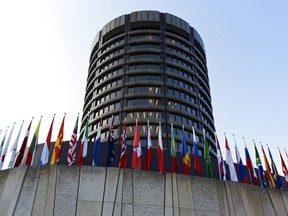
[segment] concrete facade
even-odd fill
[[[94,215],[171,215],[254,215],[288,215],[288,192],[274,189],[264,189],[260,187],[227,181],[223,181],[201,177],[167,173],[166,175],[156,172],[139,171],[128,169],[82,166],[74,166],[56,165],[40,167],[35,166],[29,167],[22,167],[6,170],[0,172],[0,215],[35,215],[39,216],[54,215],[58,216],[69,215],[79,215],[83,216]]]

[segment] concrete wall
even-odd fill
[[[288,192],[269,189],[227,181],[222,181],[200,177],[168,173],[164,175],[158,172],[137,171],[129,169],[125,169],[85,166],[74,166],[56,165],[40,167],[36,166],[28,167],[22,167],[6,170],[0,172],[0,215],[19,215],[23,216],[30,215],[40,216],[53,215],[59,216],[72,215],[86,216],[91,215],[165,215],[169,216],[176,215],[264,215],[288,215]]]

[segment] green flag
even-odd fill
[[[213,177],[212,168],[210,156],[208,146],[208,142],[206,138],[205,131],[203,128],[204,145],[204,157],[206,161],[206,167],[207,173],[207,177],[211,178]]]

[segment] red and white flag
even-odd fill
[[[159,122],[158,137],[158,164],[159,171],[163,174],[165,174],[164,159],[163,148],[162,135],[161,122]]]
[[[67,158],[68,164],[70,167],[74,162],[76,158],[76,149],[77,137],[78,125],[79,113],[73,130],[71,138],[69,144],[69,149],[67,154]]]
[[[233,181],[238,182],[238,179],[234,164],[232,157],[232,156],[226,135],[225,136],[225,141],[226,157],[226,162],[229,168],[230,174],[230,180]]]
[[[50,148],[51,142],[52,133],[54,120],[55,116],[55,114],[54,114],[49,130],[46,138],[46,142],[43,147],[42,153],[39,165],[42,166],[49,163]]]
[[[149,123],[149,121],[148,119],[147,126],[147,138],[146,153],[145,169],[145,170],[149,170],[151,169],[152,153],[152,149],[151,134]]]
[[[140,136],[138,126],[138,122],[136,118],[136,123],[134,137],[133,147],[132,164],[132,168],[140,170],[141,168],[141,158],[142,152],[141,147]]]
[[[288,186],[288,171],[286,165],[284,161],[281,153],[279,149],[280,159],[281,157],[282,170],[284,175],[286,186]]]

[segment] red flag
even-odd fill
[[[141,148],[140,137],[138,127],[138,122],[136,118],[136,123],[135,130],[133,146],[132,164],[132,168],[140,170],[141,168],[141,158],[142,152]]]
[[[288,173],[287,168],[284,161],[280,151],[279,149],[279,152],[281,160],[282,165],[282,169],[284,176],[286,184],[287,187],[288,185]]]
[[[149,121],[148,119],[147,128],[147,138],[146,153],[145,169],[146,170],[150,170],[151,166],[152,156],[152,148],[151,135],[150,130]]]
[[[28,139],[30,132],[31,125],[33,120],[33,117],[32,120],[31,120],[26,133],[20,149],[20,150],[17,155],[16,158],[14,165],[14,167],[16,167],[20,166],[24,155],[25,150],[27,145]]]
[[[161,126],[161,122],[159,122],[158,137],[158,165],[159,171],[163,174],[165,174],[164,160],[163,149],[162,134]]]
[[[127,147],[126,140],[127,142],[126,129],[126,119],[125,117],[123,128],[122,141],[121,148],[121,152],[119,166],[121,168],[126,168],[126,162],[127,156],[126,151]]]
[[[55,165],[53,164],[58,163],[60,156],[60,152],[63,144],[64,130],[64,125],[65,117],[66,113],[65,113],[59,130],[58,135],[58,136],[54,145],[54,146],[51,159],[50,164],[51,165]]]

